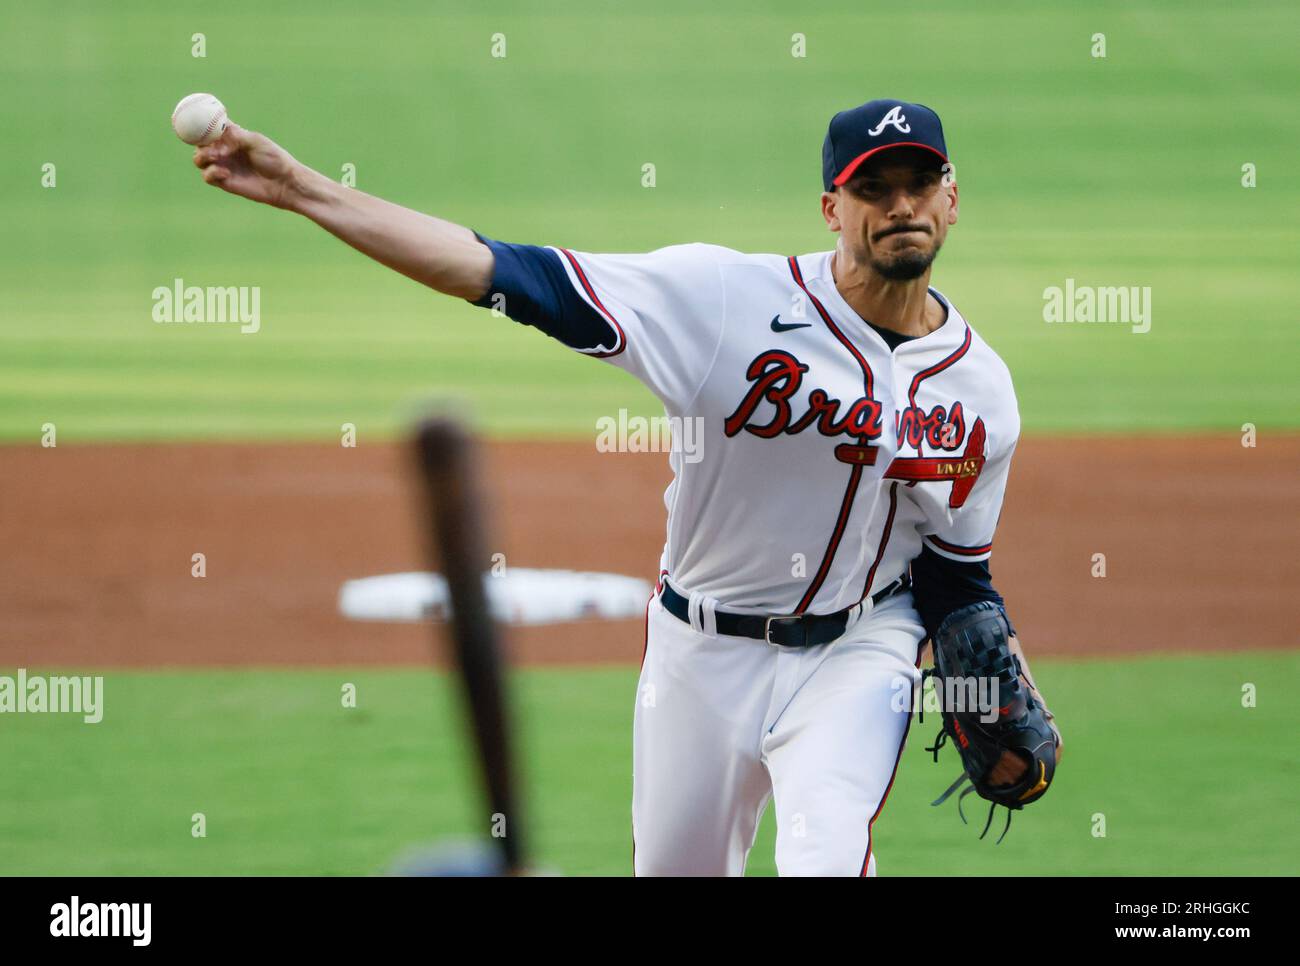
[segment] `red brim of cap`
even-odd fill
[[[920,148],[932,153],[945,163],[949,160],[942,152],[928,145],[916,142],[897,142],[890,144],[878,146],[860,155],[851,161],[837,176],[832,183],[838,187],[846,183],[863,163],[876,154],[890,149],[907,147]]]

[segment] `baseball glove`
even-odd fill
[[[960,802],[974,791],[991,804],[981,839],[988,831],[997,805],[1008,808],[1006,825],[997,841],[1001,842],[1009,829],[1012,812],[1043,797],[1053,780],[1061,735],[1020,658],[1010,649],[1011,630],[1001,606],[984,600],[956,610],[945,619],[933,637],[935,667],[922,675],[933,678],[942,716],[942,727],[931,750],[937,763],[939,750],[950,737],[957,748],[965,771],[932,805],[940,805],[968,780],[971,784],[958,799],[959,816],[966,821]],[[993,772],[1007,750],[1019,755],[1028,766],[1019,779],[1009,784],[992,784]]]

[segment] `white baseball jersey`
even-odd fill
[[[665,495],[669,525],[661,565],[676,587],[731,609],[766,614],[836,612],[894,581],[926,543],[937,553],[955,560],[982,561],[990,552],[1020,422],[1009,370],[949,301],[931,289],[948,311],[941,328],[893,349],[844,301],[833,282],[830,251],[792,257],[746,254],[709,244],[686,244],[642,254],[592,254],[557,248],[573,287],[612,325],[613,342],[583,349],[639,377],[660,399],[670,417],[701,420],[700,460],[692,463],[675,450],[670,457],[675,476]]]

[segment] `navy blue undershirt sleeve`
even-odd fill
[[[475,232],[476,237],[490,248],[494,256],[493,276],[488,292],[470,304],[491,309],[497,294],[504,296],[503,310],[508,317],[523,324],[535,327],[572,348],[583,350],[616,344],[617,334],[607,320],[580,296],[569,281],[560,255],[545,247],[497,242]]]
[[[954,561],[935,552],[928,546],[924,546],[920,556],[913,560],[911,566],[914,603],[929,637],[933,637],[943,620],[955,610],[978,601],[992,601],[1000,606],[1004,605],[1003,597],[993,588],[988,561]]]

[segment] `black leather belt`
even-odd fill
[[[798,648],[815,646],[831,642],[843,634],[847,627],[850,615],[859,605],[855,605],[830,615],[754,616],[716,609],[715,618],[717,634],[755,638],[776,646]],[[665,578],[659,597],[665,609],[683,622],[690,623],[689,600],[674,589]],[[910,575],[905,573],[884,588],[871,596],[872,608],[886,599],[910,588]]]

